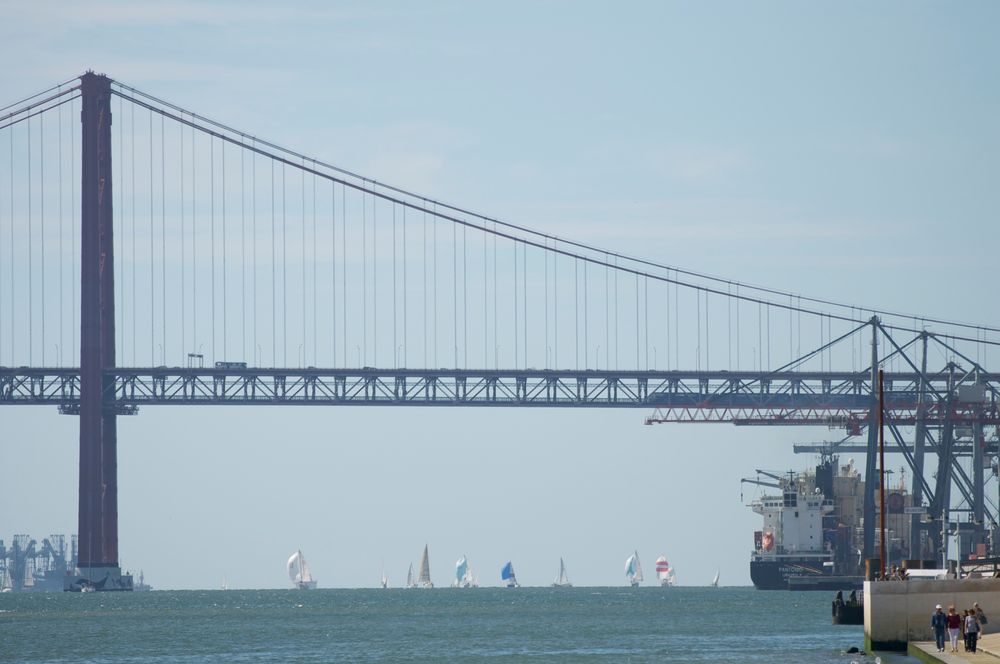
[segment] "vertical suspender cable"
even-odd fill
[[[359,368],[367,364],[368,353],[367,352],[367,344],[368,340],[367,327],[368,322],[367,311],[368,294],[367,289],[367,197],[367,183],[363,179],[362,184],[361,202],[362,204],[362,319],[363,323],[362,328],[362,340],[363,356],[361,360]]]
[[[42,365],[45,366],[46,358],[46,340],[45,329],[46,314],[45,297],[46,293],[45,284],[45,175],[44,160],[44,143],[45,129],[44,125],[45,113],[40,113],[39,118],[39,208],[41,285],[40,283],[41,297],[41,349]]]
[[[732,284],[727,283],[727,296],[726,300],[727,308],[727,353],[728,369],[732,372],[732,348],[733,344],[732,329],[732,309],[733,305],[732,292]]]
[[[333,352],[330,366],[337,367],[337,183],[331,180],[330,185],[330,298],[331,326],[330,345]]]
[[[185,211],[185,179],[184,124],[179,122],[179,150],[180,158],[179,162],[180,186],[180,261],[181,277],[180,284],[181,288],[180,297],[181,331],[181,358],[184,359],[184,354],[188,352],[186,329],[186,234]]]
[[[33,227],[32,204],[32,179],[33,175],[31,153],[31,118],[26,119],[27,135],[27,200],[28,222],[28,291],[29,295],[28,300],[28,364],[33,366],[33,345],[34,341],[33,328],[34,295],[33,288]]]
[[[770,321],[770,317],[771,307],[767,305],[766,310],[767,332],[767,365],[769,368],[773,366],[771,362],[771,344]]]
[[[392,205],[392,366],[399,369],[399,346],[397,345],[396,330],[396,282],[397,278],[396,273],[396,205],[394,202]]]
[[[457,273],[457,258],[458,254],[457,233],[457,225],[452,223],[453,237],[453,318],[454,328],[453,332],[454,348],[454,368],[459,368],[458,357],[458,299],[457,294],[458,290]]]
[[[705,290],[705,346],[706,370],[710,369],[710,329],[709,306],[709,301],[710,293]]]
[[[762,321],[762,307],[760,302],[758,302],[758,363],[757,370],[762,372],[763,368],[762,327],[761,323]]]
[[[485,227],[485,221],[482,235],[483,243],[483,309],[484,313],[483,324],[483,348],[484,356],[483,369],[485,370],[488,365],[488,325],[489,321],[488,316],[488,261],[487,257],[488,247],[488,236]]]
[[[378,312],[378,283],[377,279],[379,270],[377,251],[378,242],[377,211],[378,198],[375,195],[376,182],[372,181],[372,277],[372,311],[373,315],[372,320],[373,324],[372,345],[372,360],[373,366],[378,366],[378,323],[379,319]]]
[[[515,239],[514,244],[514,368],[521,366],[518,364],[520,353],[520,333],[519,324],[520,312],[517,308],[520,306],[517,289],[519,288],[517,276],[517,242]]]
[[[575,341],[575,367],[578,371],[580,367],[580,350],[579,346],[580,334],[579,305],[579,259],[574,259],[574,319]]]
[[[9,183],[10,187],[9,208],[9,227],[9,258],[10,278],[9,282],[11,314],[9,320],[10,325],[9,329],[10,361],[11,366],[16,366],[15,353],[16,349],[14,321],[16,317],[14,308],[16,287],[15,282],[14,257],[15,253],[14,248],[15,244],[14,221],[15,208],[14,203],[15,192],[14,183],[14,130],[12,127],[8,135],[9,143]]]
[[[584,337],[584,369],[589,368],[589,307],[588,284],[588,261],[583,261],[583,295],[584,311],[583,315]]]
[[[71,299],[72,357],[79,358],[79,349],[77,345],[77,319],[76,314],[79,300],[76,296],[77,292],[77,285],[79,281],[76,275],[80,274],[77,270],[76,238],[79,227],[76,221],[76,215],[81,206],[76,204],[75,187],[76,183],[75,176],[76,154],[75,145],[75,129],[76,123],[74,119],[79,116],[73,111],[75,104],[71,103],[70,108],[70,197],[71,257],[72,270],[71,285]],[[80,366],[78,360],[76,360],[76,366]],[[124,349],[122,355],[124,359]]]
[[[165,118],[161,114],[161,234],[161,296],[162,350],[161,363],[166,365],[167,345],[167,338],[166,295],[167,291],[166,284],[166,227],[165,210],[166,206],[165,177]]]
[[[316,178],[314,174],[312,178],[313,190],[313,201],[312,210],[313,214],[312,225],[312,245],[313,257],[312,264],[313,286],[312,292],[313,296],[313,305],[312,309],[313,319],[313,365],[319,365],[317,354],[318,350],[317,346],[318,336],[317,320],[318,314],[317,279],[317,205]],[[316,164],[314,160],[312,169],[316,170]]]
[[[155,272],[154,249],[155,230],[154,209],[154,173],[153,162],[154,158],[153,149],[153,113],[150,109],[149,114],[149,192],[150,196],[149,233],[149,258],[150,292],[150,366],[155,366]]]
[[[513,292],[514,314],[513,339],[515,352],[513,365],[516,369],[519,365],[519,294],[518,290],[519,286],[518,271],[518,243],[514,240],[513,247],[514,266],[513,273]]]
[[[640,318],[640,288],[639,275],[635,274],[635,305],[636,325],[635,329],[636,335],[636,343],[635,350],[636,356],[635,371],[641,369],[642,365],[640,359],[640,349],[641,351],[640,334],[641,327]]]
[[[741,338],[741,310],[740,312],[741,301],[739,295],[739,284],[735,285],[736,300],[735,304],[736,310],[736,364],[737,371],[742,369],[740,348]]]
[[[671,368],[671,341],[676,346],[677,340],[671,335],[671,299],[670,295],[671,289],[671,284],[667,280],[666,286],[665,309],[665,327],[666,349],[666,365],[668,372]],[[668,269],[666,277],[669,279],[670,277]]]
[[[437,216],[431,215],[431,244],[432,274],[434,286],[434,307],[433,316],[434,325],[431,326],[433,330],[430,337],[434,339],[434,366],[439,366],[437,359],[438,340],[437,329],[438,324],[437,313],[437,302],[438,298],[437,283]],[[428,214],[424,212],[425,218]]]
[[[342,258],[341,262],[342,276],[341,282],[342,286],[342,296],[341,301],[342,305],[342,332],[341,336],[342,344],[342,354],[344,366],[349,366],[347,354],[348,343],[347,338],[347,240],[347,225],[346,206],[347,190],[346,185],[341,185],[341,217],[342,221],[341,226],[341,252]]]
[[[606,357],[605,366],[605,370],[610,369],[608,358],[610,353],[610,281],[609,277],[610,271],[609,262],[607,253],[605,256],[605,351]]]
[[[301,274],[302,280],[301,299],[300,297],[302,312],[302,366],[306,366],[307,340],[306,280],[307,267],[306,264],[306,191],[305,180],[306,176],[305,167],[305,158],[300,171],[301,193]]]
[[[795,358],[793,346],[794,342],[793,323],[793,306],[794,300],[792,295],[789,295],[789,306],[788,310],[789,322],[789,364]]]
[[[221,154],[221,201],[222,223],[222,245],[221,249],[222,267],[222,358],[225,362],[228,358],[228,308],[227,304],[228,296],[227,241],[226,168],[226,141],[222,140],[220,144]]]
[[[674,348],[675,358],[674,367],[676,369],[680,369],[679,354],[679,286],[675,281],[674,288],[674,339],[675,337]],[[676,270],[675,272],[675,279],[676,277]]]
[[[64,321],[64,264],[65,260],[64,247],[64,230],[63,207],[64,202],[63,185],[63,118],[62,106],[58,107],[58,135],[57,139],[58,149],[58,187],[59,209],[58,215],[59,241],[58,263],[59,267],[59,330],[58,334],[59,344],[59,351],[56,361],[58,366],[62,367],[62,355],[64,343],[64,332],[65,328]]]
[[[701,330],[701,293],[700,289],[695,289],[696,301],[697,308],[696,312],[697,326],[696,361],[696,370],[701,370],[701,358],[702,350],[701,345],[702,341]]]
[[[497,230],[496,223],[494,220],[493,227],[493,286],[494,304],[493,309],[494,337],[494,368],[499,370],[499,359],[498,355],[499,351],[498,334],[498,285],[497,266]]]
[[[427,340],[428,328],[427,320],[428,312],[428,291],[427,268],[427,238],[426,209],[422,214],[422,273],[423,295],[423,333],[422,337],[423,343],[423,365],[425,369],[428,368],[428,338]]]
[[[559,367],[558,357],[559,343],[559,336],[558,332],[559,324],[559,300],[558,287],[559,283],[558,278],[558,262],[560,256],[558,252],[558,239],[553,237],[553,317],[554,329],[552,347],[553,345],[553,368],[558,369]]]
[[[614,328],[615,334],[614,354],[615,360],[615,369],[619,370],[619,333],[620,329],[619,322],[619,272],[617,268],[617,255],[614,259],[615,266],[614,277],[614,314],[615,324]]]
[[[406,206],[402,206],[402,265],[403,269],[402,274],[403,278],[402,283],[403,287],[402,294],[403,315],[402,322],[402,332],[403,344],[402,349],[403,367],[409,366],[407,362],[407,353],[408,349],[407,330],[408,301],[407,294],[407,241],[406,232],[407,228],[406,217]]]
[[[526,243],[522,243],[522,292],[523,334],[524,366],[527,370],[528,362],[528,315],[527,292],[527,247]]]
[[[198,267],[197,254],[199,225],[197,221],[196,196],[196,131],[192,127],[191,136],[191,215],[192,269],[192,346],[192,350],[202,354],[198,342],[198,283]]]
[[[468,290],[467,244],[467,227],[462,225],[463,245],[462,249],[463,261],[463,368],[468,368]]]
[[[272,367],[277,366],[277,348],[276,327],[277,323],[276,310],[276,237],[275,214],[275,186],[274,161],[272,158],[270,162],[271,172],[271,233],[272,237],[271,242],[271,303],[272,307],[271,320],[272,333],[271,337],[272,341]]]
[[[210,243],[211,249],[211,323],[212,337],[211,342],[212,362],[218,361],[219,357],[216,352],[216,297],[215,278],[216,274],[215,265],[215,196],[214,141],[214,135],[209,134],[210,148],[210,188],[211,192],[210,201],[210,227],[211,239]]]
[[[248,356],[246,343],[247,333],[246,300],[246,237],[245,190],[245,148],[241,146],[240,152],[240,194],[241,198],[240,213],[241,265],[241,305],[240,309],[241,331],[241,356],[245,361]],[[241,144],[244,137],[241,136]]]
[[[257,213],[256,204],[257,200],[256,177],[256,168],[257,154],[255,149],[251,154],[251,194],[252,198],[251,213],[251,224],[252,280],[253,303],[252,308],[252,350],[255,360],[254,366],[259,366],[262,358],[257,358],[258,348],[258,341],[257,326],[258,318],[257,314],[258,296],[257,279],[258,275],[257,252]],[[256,147],[253,140],[254,149]]]
[[[286,166],[283,162],[281,172],[282,180],[281,184],[282,204],[282,284],[283,288],[282,297],[282,366],[288,367],[287,356],[288,345],[287,328],[287,246],[286,173]]]

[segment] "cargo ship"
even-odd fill
[[[750,574],[755,588],[766,590],[859,590],[863,584],[863,563],[860,552],[862,539],[864,481],[853,460],[841,466],[836,455],[824,452],[818,465],[806,472],[779,474],[758,470],[758,479],[743,479],[743,482],[778,490],[750,501],[749,507],[762,517],[762,528],[754,532],[754,548],[751,553]],[[906,477],[901,475],[899,485],[888,492],[887,540],[891,557],[902,557],[902,544],[909,539],[909,518],[902,513],[910,501],[904,486]]]

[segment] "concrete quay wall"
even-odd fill
[[[864,629],[866,650],[888,650],[905,651],[910,641],[933,641],[934,635],[929,623],[936,604],[941,604],[946,611],[953,604],[960,613],[977,601],[989,620],[984,627],[984,634],[1000,632],[1000,579],[986,578],[967,578],[962,580],[914,579],[903,581],[866,581],[864,585]]]

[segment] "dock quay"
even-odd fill
[[[979,664],[997,664],[1000,660],[1000,633],[986,634],[978,644],[976,653],[970,653],[962,651],[955,653],[947,652],[941,653],[937,652],[935,642],[931,641],[910,642],[906,654],[929,664],[966,664],[970,663]]]
[[[928,654],[939,658],[931,661],[944,661],[936,651],[930,619],[938,603],[946,609],[953,605],[960,612],[977,602],[989,620],[984,629],[982,641],[984,648],[1000,654],[1000,578],[967,576],[963,578],[912,578],[904,580],[868,581],[864,582],[864,623],[865,649],[869,651],[910,651],[910,644],[931,643]]]

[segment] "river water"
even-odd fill
[[[844,654],[847,647],[863,647],[862,627],[831,625],[829,593],[764,592],[748,588],[642,588],[502,589],[362,590],[157,591],[145,593],[0,594],[0,661],[41,663],[70,662],[118,663],[311,662],[762,662],[873,664],[875,657]],[[882,663],[910,661],[880,654]]]

